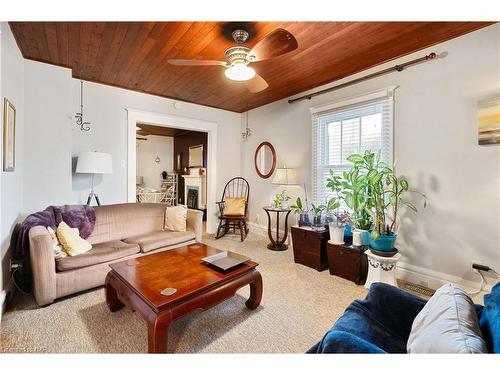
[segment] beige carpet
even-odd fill
[[[303,353],[316,342],[344,311],[348,304],[357,298],[364,298],[366,292],[364,288],[346,280],[329,275],[327,270],[322,272],[294,263],[292,250],[277,252],[267,250],[265,238],[250,233],[245,242],[241,243],[237,236],[230,235],[216,241],[211,237],[205,237],[204,242],[225,250],[232,250],[249,256],[260,264],[259,269],[263,277],[264,289],[262,302],[258,309],[251,311],[246,309],[244,302],[248,296],[248,287],[241,289],[236,296],[209,310],[197,312],[176,321],[170,326],[169,341],[169,352],[182,353]],[[60,300],[45,308],[38,308],[31,297],[17,296],[2,319],[0,335],[0,352],[99,353],[147,353],[147,338],[146,325],[142,318],[126,308],[114,313],[110,312],[105,303],[103,287]]]

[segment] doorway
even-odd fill
[[[128,115],[128,161],[127,182],[128,202],[159,200],[166,198],[165,190],[172,192],[172,185],[176,184],[175,194],[170,194],[169,199],[176,204],[187,204],[192,208],[203,210],[206,221],[206,231],[214,234],[216,222],[216,167],[215,163],[217,131],[217,123],[181,117],[131,109],[127,109]],[[147,190],[138,198],[138,192],[142,189]],[[140,146],[148,152],[141,153]],[[144,147],[149,140],[155,141]],[[160,150],[168,150],[161,154]],[[160,146],[152,145],[157,142]],[[166,171],[166,182],[163,178],[165,175]]]

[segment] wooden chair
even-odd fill
[[[222,237],[232,229],[234,234],[238,228],[240,232],[241,241],[244,241],[248,233],[248,228],[246,222],[248,209],[249,185],[245,179],[241,177],[235,177],[228,182],[225,187],[223,192],[221,201],[217,203],[219,207],[219,220],[220,220],[216,235],[216,240]],[[243,215],[224,215],[225,199],[227,198],[245,198],[245,207]]]

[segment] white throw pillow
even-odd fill
[[[411,332],[407,344],[407,353],[487,353],[486,343],[482,337],[475,308],[471,299],[464,290],[452,284],[446,284],[439,288],[416,317],[413,322]]]
[[[177,206],[171,206],[167,207],[165,212],[164,229],[167,230],[179,232],[185,232],[186,230],[187,210],[186,206],[179,205]]]

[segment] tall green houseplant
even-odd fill
[[[380,161],[380,153],[375,154],[367,150],[364,155],[352,154],[347,158],[353,165],[352,174],[344,176],[345,188],[350,190],[352,197],[347,194],[346,201],[350,201],[352,207],[362,208],[366,213],[370,212],[371,219],[373,223],[370,246],[380,251],[392,251],[398,227],[399,211],[404,205],[413,211],[417,212],[416,206],[406,198],[406,193],[410,192],[409,184],[406,178],[397,176],[392,168],[387,163]],[[413,190],[424,198],[424,208],[426,205],[426,196]]]

